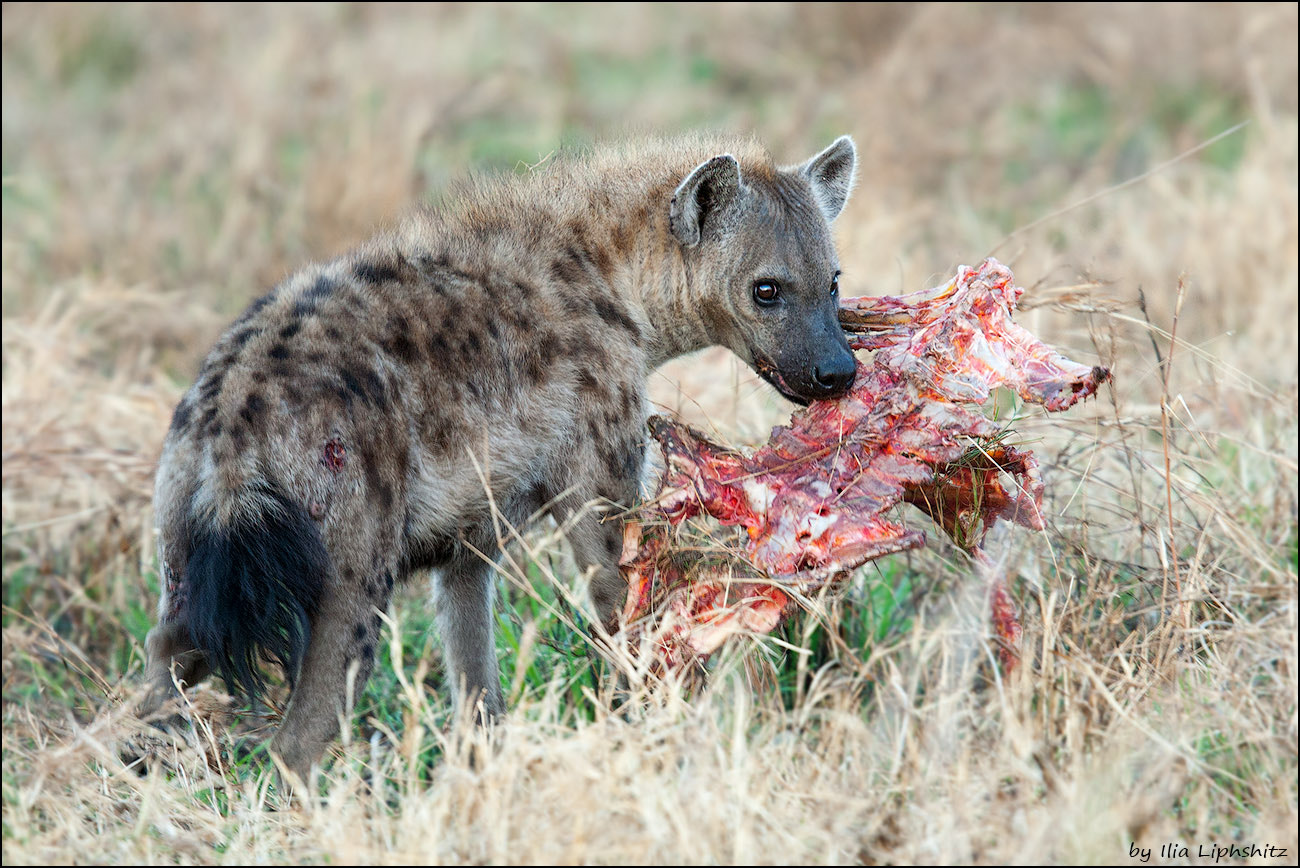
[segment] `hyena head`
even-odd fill
[[[840,396],[851,388],[857,366],[837,319],[839,267],[829,225],[846,203],[855,176],[856,152],[852,139],[845,135],[801,165],[781,168],[759,167],[746,172],[732,155],[719,155],[697,166],[677,187],[670,210],[671,229],[683,248],[691,290],[710,341],[727,346],[790,400],[802,403]]]

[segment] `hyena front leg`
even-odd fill
[[[570,496],[560,508],[557,518],[567,514],[568,538],[579,569],[590,573],[589,593],[595,612],[595,628],[596,647],[615,664],[615,705],[625,701],[628,684],[628,673],[618,661],[623,658],[607,645],[608,637],[616,633],[628,587],[617,566],[623,545],[624,513],[626,506],[634,502],[637,486],[634,480],[619,481],[607,480],[599,488],[603,496],[579,493]]]
[[[607,513],[603,515],[589,512],[579,518],[568,535],[579,569],[591,571],[590,594],[599,624],[608,631],[613,631],[626,596],[627,586],[618,569],[618,561],[623,539],[623,521],[616,515]]]
[[[270,746],[289,770],[304,782],[309,782],[311,768],[339,732],[340,722],[347,726],[353,706],[362,693],[370,675],[382,621],[379,613],[387,609],[395,579],[394,565],[375,559],[364,568],[346,563],[336,564],[337,575],[329,582],[311,625],[310,642],[283,721]]]
[[[619,571],[618,564],[623,544],[624,512],[634,501],[637,489],[636,480],[610,480],[597,487],[585,487],[570,494],[560,506],[559,517],[570,525],[567,535],[579,569],[591,572],[590,595],[599,625],[612,633],[626,596],[627,586]],[[594,493],[597,488],[602,494]]]
[[[448,562],[435,569],[433,577],[437,618],[445,655],[447,675],[451,683],[457,712],[463,715],[472,710],[475,719],[481,722],[492,719],[504,712],[504,701],[500,685],[499,669],[495,651],[493,610],[494,580],[492,564],[461,543]]]

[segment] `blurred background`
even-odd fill
[[[845,296],[915,292],[994,252],[1027,288],[1020,321],[1076,361],[1111,365],[1115,383],[1094,402],[1046,422],[1039,414],[1018,424],[1043,457],[1055,516],[1052,561],[1026,560],[1026,606],[1057,593],[1079,607],[1072,625],[1044,622],[1104,657],[1140,623],[1156,624],[1164,546],[1206,568],[1197,591],[1208,623],[1265,624],[1239,647],[1242,661],[1295,659],[1297,294],[1297,6],[1293,4],[762,4],[133,5],[3,4],[3,396],[6,752],[19,708],[61,718],[49,662],[75,643],[100,696],[68,700],[91,716],[135,670],[156,595],[150,505],[153,466],[172,410],[214,338],[242,307],[304,263],[337,255],[469,171],[525,172],[558,150],[620,137],[703,129],[755,135],[782,162],[798,162],[847,132],[859,145],[859,186],[836,225]],[[733,443],[758,443],[792,408],[722,349],[672,364],[653,380],[655,401]],[[1281,733],[1285,790],[1259,790],[1294,828],[1295,669],[1247,681],[1253,731]],[[884,849],[886,859],[964,858],[960,853]],[[1227,691],[1241,664],[1214,673],[1215,691]],[[896,591],[920,573],[888,571]],[[1068,565],[1091,578],[1084,600]],[[6,753],[6,818],[12,794]]]
[[[1148,407],[1162,385],[1143,319],[1170,330],[1180,277],[1186,289],[1179,334],[1197,348],[1180,361],[1198,376],[1186,403],[1233,426],[1247,424],[1255,392],[1296,383],[1297,249],[1297,67],[1294,4],[958,5],[756,3],[708,5],[296,5],[276,6],[5,4],[3,15],[3,241],[5,522],[42,521],[60,497],[62,515],[96,507],[115,514],[124,496],[143,497],[167,416],[215,336],[244,305],[304,263],[340,253],[468,171],[524,172],[559,149],[622,136],[704,129],[756,135],[780,161],[799,161],[847,131],[860,153],[859,186],[836,226],[847,295],[918,291],[995,251],[1027,288],[1025,324],[1074,358],[1113,365],[1120,397]],[[759,439],[789,407],[723,350],[668,366],[653,384],[659,405],[744,443]],[[1246,127],[1124,189],[1057,216],[1048,216],[1152,170],[1244,121]]]
[[[1252,376],[1276,378],[1274,359],[1294,353],[1296,53],[1294,5],[956,5],[758,3],[709,5],[341,5],[280,7],[5,5],[3,41],[3,298],[7,329],[63,293],[111,310],[112,353],[126,342],[146,347],[178,382],[186,380],[222,322],[301,263],[338,254],[468,170],[524,171],[556,150],[614,137],[698,129],[753,133],[783,162],[802,159],[845,131],[855,136],[861,155],[860,185],[838,228],[848,294],[898,293],[922,288],[995,249],[1027,285],[1096,279],[1125,303],[1144,285],[1156,320],[1168,323],[1177,275],[1189,275],[1189,337],[1224,342],[1227,331],[1259,351],[1243,362]],[[1013,230],[1154,167],[1245,120],[1250,125],[1137,186],[1051,220],[1006,242]]]

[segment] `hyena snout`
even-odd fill
[[[757,353],[754,369],[787,399],[805,406],[813,401],[835,399],[848,393],[856,378],[856,359],[845,343],[843,347],[833,345],[818,352],[791,353],[778,357],[781,361],[773,365]]]
[[[831,341],[829,346],[819,346],[799,363],[792,374],[786,376],[786,382],[803,402],[832,399],[844,396],[851,388],[855,380],[857,364],[853,354],[844,342]]]
[[[850,390],[854,382],[856,374],[856,361],[851,352],[845,350],[828,356],[814,364],[810,381],[812,395],[813,399],[828,399],[842,396]]]
[[[835,316],[824,314],[815,318],[803,329],[793,329],[786,334],[782,349],[777,358],[778,388],[789,398],[803,404],[842,397],[850,390],[856,378],[857,361]]]

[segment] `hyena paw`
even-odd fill
[[[190,736],[192,729],[182,715],[174,714],[147,720],[148,726],[139,728],[125,737],[118,747],[118,757],[126,767],[142,777],[146,776],[156,765],[169,773],[177,771],[179,755],[194,749]]]

